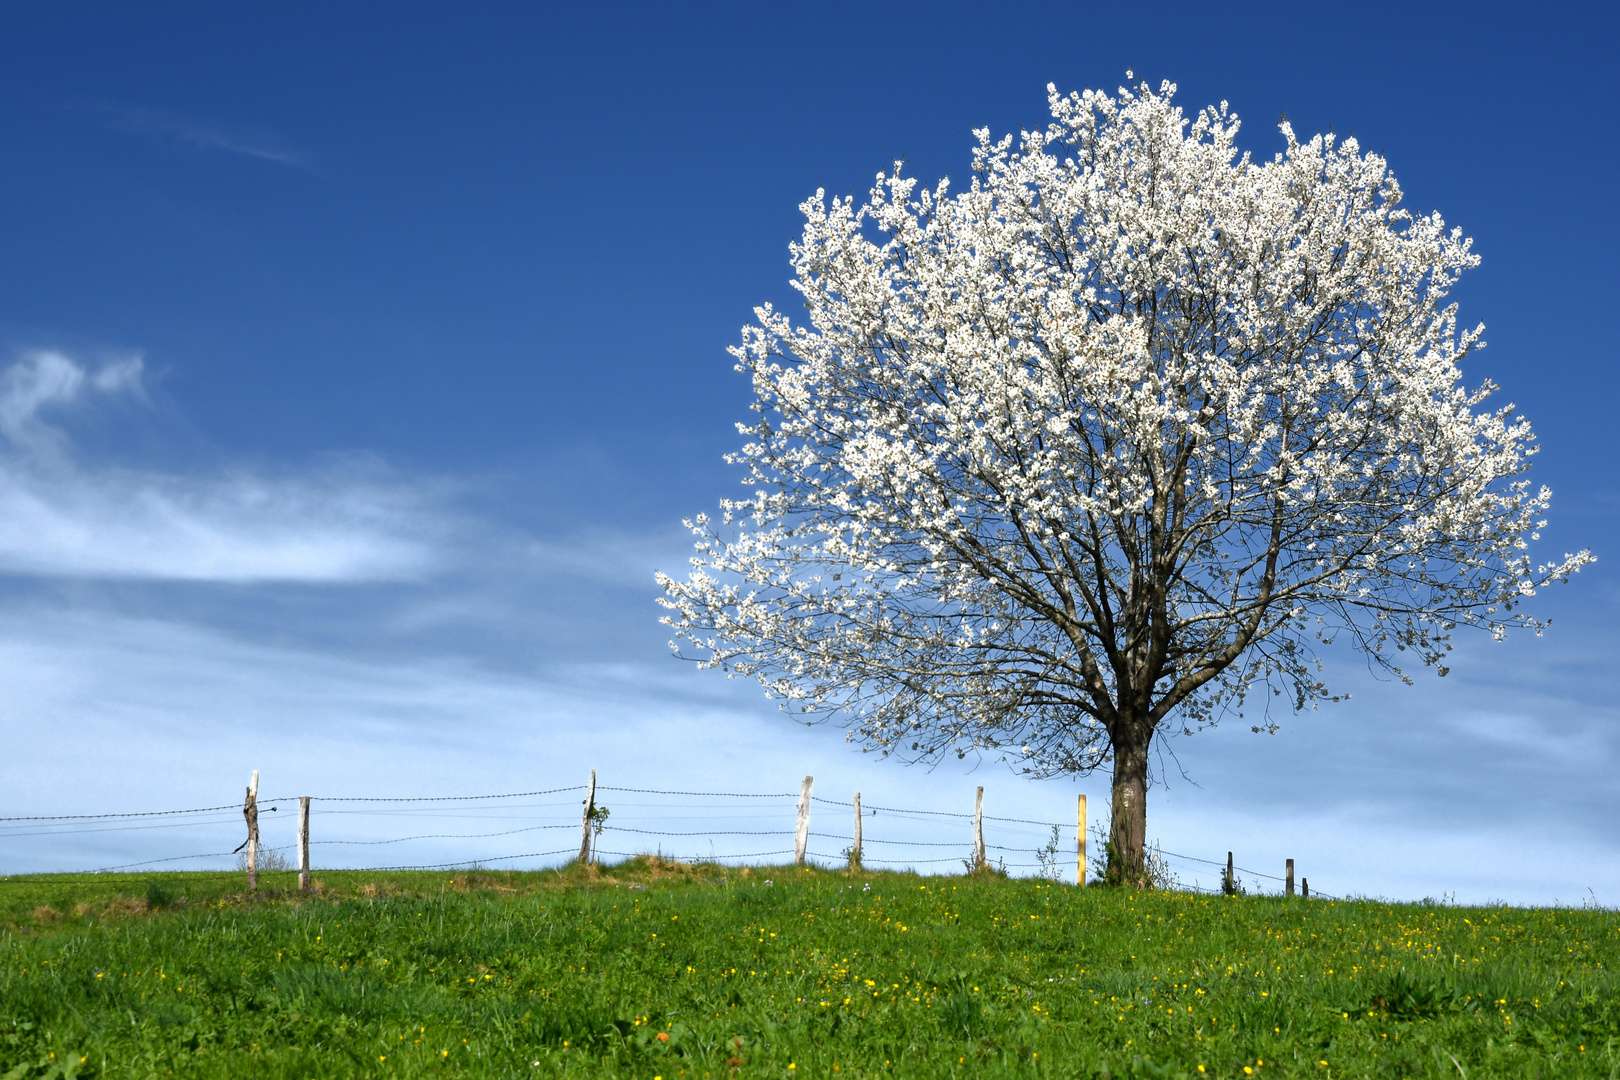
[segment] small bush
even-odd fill
[[[271,848],[261,848],[257,854],[257,869],[262,872],[288,871],[294,868],[285,854],[285,849]],[[245,872],[249,868],[246,850],[237,854],[237,870]]]
[[[156,910],[168,907],[174,902],[175,897],[168,883],[160,878],[150,878],[144,884],[144,896],[146,905],[149,909]]]

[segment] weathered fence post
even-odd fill
[[[245,798],[243,810],[247,825],[248,835],[246,843],[247,849],[247,881],[249,892],[256,891],[258,884],[258,849],[259,845],[257,795],[259,780],[259,771],[253,770],[251,775]]]
[[[1302,878],[1302,889],[1301,894],[1303,899],[1309,899],[1309,893],[1308,878]]]
[[[862,868],[862,824],[861,793],[855,792],[853,799],[854,820],[853,835],[853,842],[851,850],[851,868],[856,869]]]
[[[813,777],[807,775],[802,782],[801,792],[797,807],[798,811],[795,841],[795,865],[803,866],[805,862],[808,837],[809,817]]]
[[[584,810],[582,816],[582,836],[578,859],[581,864],[586,864],[590,857],[592,816],[594,809],[594,797],[596,786],[596,772],[593,768],[590,772],[590,778],[587,797],[584,801]]]
[[[1086,794],[1080,794],[1078,798],[1077,857],[1077,884],[1083,887],[1086,883],[1087,863],[1087,798]]]
[[[309,825],[310,796],[299,797],[298,840],[298,853],[299,887],[300,891],[308,892],[310,885]]]
[[[978,786],[976,793],[975,809],[973,822],[974,834],[974,868],[977,872],[986,868],[986,858],[982,827],[982,807],[984,791],[983,786]]]
[[[1295,894],[1295,886],[1294,877],[1295,871],[1294,860],[1291,858],[1286,859],[1285,880],[1285,895],[1291,896]]]
[[[1223,881],[1223,892],[1229,895],[1236,895],[1236,880],[1234,874],[1234,866],[1233,853],[1229,850],[1226,865],[1225,877]]]

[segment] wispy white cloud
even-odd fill
[[[113,396],[128,395],[144,399],[143,385],[144,361],[137,355],[110,362],[93,372],[63,354],[52,350],[34,350],[0,374],[0,434],[15,449],[43,453],[61,451],[65,445],[65,435],[40,414],[83,403],[87,396],[101,394]]]
[[[92,369],[58,351],[35,351],[0,374],[0,572],[27,575],[241,582],[274,581],[332,582],[394,580],[420,576],[433,566],[432,542],[446,530],[446,520],[419,491],[352,464],[335,464],[289,478],[267,477],[240,470],[188,475],[80,464],[64,429],[52,421],[105,399],[143,399],[143,362],[135,356]]]
[[[147,107],[121,105],[100,101],[81,101],[73,103],[73,108],[102,115],[118,129],[128,132],[172,139],[200,149],[221,151],[307,171],[313,167],[307,155],[289,146],[281,138],[268,133],[205,123]]]

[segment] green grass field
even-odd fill
[[[1445,907],[1084,889],[1035,881],[661,864],[644,858],[599,872],[319,874],[320,895],[299,898],[289,874],[266,874],[258,897],[244,898],[240,874],[0,879],[0,1077],[551,1077],[726,1078],[1030,1076],[1620,1077],[1620,915],[1608,911]]]

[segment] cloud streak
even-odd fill
[[[327,583],[413,579],[432,571],[434,541],[447,531],[447,519],[415,488],[375,478],[354,464],[339,464],[310,475],[282,480],[242,471],[194,477],[122,468],[86,468],[74,460],[69,436],[51,420],[109,399],[144,400],[141,359],[127,359],[93,370],[60,352],[36,350],[0,374],[0,572],[14,575],[249,583],[271,581]]]
[[[310,172],[312,165],[306,154],[288,146],[281,138],[268,133],[211,125],[150,108],[91,101],[74,103],[72,108],[105,116],[116,129],[132,134],[154,136],[178,141],[202,150],[220,151]]]

